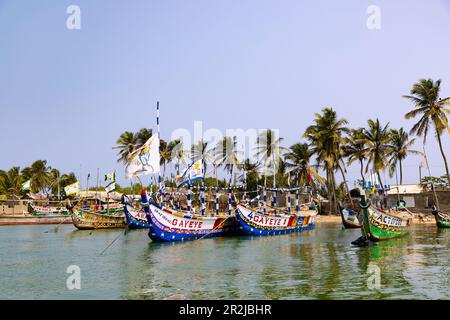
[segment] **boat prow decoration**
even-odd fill
[[[342,208],[340,205],[339,207],[342,223],[346,229],[350,229],[361,228],[361,224],[358,218],[359,213],[354,211],[350,209]]]
[[[149,202],[149,213],[148,217],[150,226],[149,235],[152,240],[156,242],[167,242],[191,240],[232,234],[236,228],[234,216],[219,215],[217,216],[205,216],[187,213],[182,211],[174,210]]]
[[[290,215],[286,214],[273,215],[265,214],[254,209],[246,205],[240,204],[237,205],[236,216],[239,223],[241,232],[248,235],[261,236],[267,236],[285,234],[295,232],[299,232],[313,229],[316,216],[318,215],[317,210],[308,210],[300,211],[295,214]]]

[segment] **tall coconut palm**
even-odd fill
[[[192,161],[196,161],[201,160],[203,165],[203,170],[204,174],[206,174],[207,168],[209,163],[213,162],[213,156],[212,152],[209,147],[209,143],[208,142],[203,140],[204,139],[200,139],[197,143],[191,146],[191,157]]]
[[[170,143],[168,144],[165,140],[161,139],[160,142],[160,165],[164,166],[163,167],[163,176],[165,176],[166,166],[168,164],[172,161],[172,151],[170,148]]]
[[[137,137],[133,132],[127,131],[123,133],[122,133],[119,138],[116,142],[116,146],[112,148],[114,149],[118,149],[119,151],[117,155],[118,156],[118,160],[117,160],[119,163],[128,164],[129,159],[130,155],[136,150],[137,138]]]
[[[184,146],[182,141],[178,139],[174,140],[172,140],[169,144],[169,148],[171,151],[171,157],[172,161],[176,159],[175,166],[177,177],[180,173],[181,162],[185,163],[186,151],[184,150]]]
[[[266,183],[266,178],[269,174],[274,176],[274,185],[275,183],[275,176],[279,168],[282,161],[282,153],[286,151],[286,149],[280,145],[284,138],[279,137],[275,131],[270,129],[266,129],[258,135],[258,141],[256,147],[256,156],[258,160],[262,165],[263,169],[263,174],[265,177],[265,185]]]
[[[136,138],[136,146],[135,144],[136,149],[138,149],[142,147],[152,136],[152,129],[142,128],[135,134]]]
[[[382,126],[378,118],[374,121],[370,119],[368,122],[368,129],[363,129],[363,140],[365,144],[364,152],[367,156],[367,160],[366,173],[371,165],[373,171],[377,176],[383,190],[384,190],[384,185],[381,179],[380,173],[388,168],[390,173],[392,172],[390,167],[388,158],[392,155],[393,148],[390,143],[391,139],[389,127],[389,123],[384,126]]]
[[[217,162],[220,166],[224,166],[224,169],[230,174],[230,178],[229,183],[231,186],[233,175],[234,166],[235,167],[240,165],[239,157],[240,153],[237,147],[236,137],[230,137],[226,136],[220,141],[219,141],[215,149],[216,153],[216,158]]]
[[[406,158],[408,154],[423,154],[419,151],[413,150],[409,148],[415,143],[415,139],[410,139],[408,133],[403,130],[405,129],[401,128],[398,130],[392,129],[390,133],[390,144],[392,147],[392,152],[391,157],[389,161],[391,167],[391,171],[395,171],[397,168],[397,163],[399,167],[400,179],[400,185],[403,181],[403,168],[402,161]]]
[[[50,170],[50,175],[52,183],[51,183],[50,187],[52,194],[57,195],[59,199],[62,194],[62,192],[66,186],[76,182],[78,180],[77,179],[74,173],[65,174],[61,174],[59,170],[55,169]]]
[[[23,178],[20,173],[21,172],[19,167],[13,167],[7,171],[0,170],[0,194],[6,195],[9,198],[19,198],[23,195],[22,184],[25,180]]]
[[[311,164],[313,153],[309,147],[307,143],[296,143],[290,147],[288,152],[284,156],[285,160],[286,160],[285,164],[289,173],[296,177],[298,185],[304,185],[309,184],[310,175],[322,184],[323,180],[319,175],[317,171]]]
[[[349,166],[355,162],[358,161],[360,165],[360,174],[362,179],[363,185],[365,185],[364,168],[364,161],[366,160],[365,147],[364,137],[362,128],[358,129],[354,129],[349,132],[349,136],[346,141],[345,148],[345,155],[347,158],[347,163]]]
[[[25,180],[30,180],[31,186],[31,191],[35,193],[42,192],[46,193],[50,187],[52,183],[52,178],[50,172],[52,168],[47,165],[47,160],[37,160],[29,167],[23,169],[22,174]]]
[[[450,110],[445,106],[450,104],[450,97],[444,98],[440,98],[440,92],[441,80],[434,81],[431,79],[421,79],[419,82],[414,84],[409,95],[402,96],[414,103],[414,109],[405,115],[405,119],[411,119],[420,116],[419,120],[412,128],[409,133],[424,137],[424,144],[431,126],[434,126],[434,132],[436,136],[444,163],[448,179],[450,180],[450,174],[447,159],[442,144],[441,137],[443,132],[447,130],[450,133],[448,122],[446,114],[450,114]]]
[[[304,137],[309,141],[312,148],[312,152],[316,155],[318,165],[323,165],[327,178],[327,187],[330,206],[330,211],[331,213],[337,202],[335,188],[336,190],[336,185],[334,173],[335,170],[340,170],[346,185],[347,185],[342,161],[344,154],[343,148],[345,141],[345,134],[349,132],[349,130],[346,126],[349,122],[345,119],[339,119],[336,112],[331,108],[324,108],[321,114],[315,114],[314,124],[308,127],[305,132]]]

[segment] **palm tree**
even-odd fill
[[[52,182],[52,178],[50,174],[52,168],[49,166],[47,166],[47,160],[37,160],[29,167],[23,169],[22,174],[25,180],[30,180],[31,186],[31,191],[35,193],[42,192],[47,193],[47,189],[51,186]]]
[[[21,172],[19,167],[13,167],[7,171],[0,170],[0,194],[4,194],[9,198],[19,198],[23,195],[22,184],[24,180],[20,173]]]
[[[135,134],[136,138],[136,146],[135,144],[136,149],[138,149],[142,147],[152,136],[152,129],[142,128]]]
[[[380,171],[384,171],[387,167],[390,173],[392,172],[389,163],[388,158],[391,154],[393,150],[392,146],[390,145],[391,139],[389,128],[389,123],[383,127],[378,118],[374,121],[370,119],[368,122],[368,129],[363,129],[363,139],[365,146],[364,153],[366,154],[368,162],[366,168],[366,172],[368,172],[369,166],[372,165],[372,170],[377,176],[383,190],[385,189],[381,179]]]
[[[165,176],[166,166],[168,164],[172,161],[172,150],[170,150],[169,145],[165,140],[161,139],[160,142],[160,165],[164,166],[163,167],[163,176]]]
[[[360,172],[363,184],[365,186],[364,167],[364,161],[366,160],[365,147],[364,137],[362,128],[356,129],[351,130],[347,139],[345,146],[345,154],[348,160],[347,161],[348,166],[349,166],[356,161],[358,161],[360,165]]]
[[[136,149],[137,139],[137,137],[133,132],[127,131],[123,133],[122,133],[119,138],[116,142],[116,146],[112,148],[114,149],[118,149],[119,151],[117,155],[119,157],[117,161],[120,163],[127,164],[130,156]]]
[[[206,174],[207,168],[209,162],[212,162],[213,158],[212,152],[209,148],[209,144],[208,142],[203,140],[204,139],[200,139],[197,143],[191,146],[191,155],[192,161],[196,161],[201,160],[203,165],[203,170],[204,174]]]
[[[342,161],[344,155],[344,151],[343,147],[345,143],[344,135],[350,131],[346,126],[349,122],[345,119],[339,119],[336,112],[331,108],[324,108],[321,114],[315,114],[314,125],[309,126],[306,130],[304,136],[310,143],[313,152],[316,156],[318,165],[323,165],[327,178],[327,187],[330,206],[330,213],[334,207],[332,203],[336,204],[336,185],[334,173],[335,170],[340,170],[348,191],[348,188],[343,167],[344,165]]]
[[[177,160],[176,165],[176,169],[177,177],[180,173],[180,162],[184,162],[184,159],[186,155],[186,151],[184,149],[183,143],[181,140],[177,139],[172,141],[169,144],[169,148],[171,151],[171,158],[172,160],[176,159]]]
[[[434,126],[434,130],[439,144],[441,154],[443,158],[448,179],[450,180],[450,175],[447,160],[442,146],[441,135],[446,129],[449,133],[448,120],[446,114],[450,114],[450,110],[444,106],[450,104],[450,97],[444,98],[439,98],[440,90],[441,80],[434,81],[431,79],[421,79],[419,82],[414,84],[410,92],[411,95],[402,96],[411,101],[414,105],[414,109],[405,115],[405,119],[412,119],[419,115],[421,118],[411,129],[410,133],[423,137],[425,143],[430,126]]]
[[[261,133],[259,134],[257,143],[256,148],[256,156],[264,168],[265,184],[267,175],[273,175],[274,179],[273,183],[275,184],[275,177],[279,167],[282,161],[282,152],[286,151],[286,148],[280,146],[283,139],[276,134],[276,132],[270,129],[266,129]]]
[[[309,179],[310,175],[320,182],[323,182],[323,180],[319,175],[314,167],[310,165],[311,160],[313,153],[310,149],[307,143],[296,143],[290,147],[288,152],[284,156],[286,161],[285,164],[287,168],[289,173],[296,177],[298,185],[305,185],[309,183]]]
[[[119,157],[117,161],[124,164],[128,164],[130,155],[135,151],[140,148],[151,138],[152,134],[152,129],[142,128],[136,133],[131,132],[127,131],[121,134],[119,138],[116,142],[116,146],[112,148],[120,150],[117,155]]]
[[[55,169],[50,170],[50,175],[52,183],[50,187],[52,194],[54,194],[58,196],[59,199],[62,194],[62,191],[66,186],[76,182],[78,180],[77,179],[74,173],[64,174],[61,175],[59,170]]]
[[[238,169],[243,171],[243,173],[237,178],[241,181],[246,184],[246,190],[253,190],[257,188],[257,184],[259,177],[259,163],[255,162],[254,162],[248,158],[244,160],[244,162],[239,165],[238,164]]]
[[[231,185],[233,174],[234,167],[240,165],[239,156],[240,153],[237,148],[237,144],[236,137],[231,137],[225,136],[222,141],[219,141],[215,149],[216,151],[216,159],[219,166],[224,166],[225,170],[229,172],[230,176],[229,184]]]
[[[391,140],[390,143],[392,147],[392,153],[391,157],[389,161],[392,171],[395,171],[397,167],[397,163],[399,165],[400,177],[400,186],[403,181],[403,174],[402,161],[406,158],[408,154],[423,154],[420,152],[409,148],[415,143],[415,139],[410,139],[408,133],[403,130],[405,129],[401,128],[398,130],[391,129],[390,136]]]

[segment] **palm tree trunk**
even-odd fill
[[[383,197],[381,198],[380,205],[382,210],[385,207],[386,203],[386,198],[385,189],[381,179],[381,176],[379,171],[377,171],[377,175],[383,192]]]
[[[384,192],[384,186],[382,182],[380,172],[378,171],[376,171],[377,175],[378,178],[381,186],[381,188]]]
[[[441,138],[439,133],[437,133],[437,137],[440,149],[440,151],[444,160],[445,167],[446,171],[447,178],[449,183],[450,183],[450,175],[447,161],[442,145]]]
[[[400,185],[402,185],[403,177],[402,165],[402,161],[403,160],[399,159],[400,179]]]
[[[349,189],[348,185],[343,169],[339,163],[338,166],[338,167],[341,173],[347,192],[347,196],[348,195],[352,208],[354,207],[354,204],[350,193],[350,189]]]
[[[336,191],[336,184],[335,179],[334,172],[331,168],[331,178],[332,186],[333,204],[331,213],[334,214],[336,211],[337,198]]]
[[[331,214],[332,210],[332,189],[333,187],[331,182],[330,171],[328,167],[327,167],[326,171],[327,179],[327,183],[329,206],[329,210],[328,214]]]
[[[366,184],[365,182],[363,166],[365,165],[363,165],[363,161],[362,159],[358,160],[360,161],[360,173],[362,178],[363,184],[363,189],[365,185]]]

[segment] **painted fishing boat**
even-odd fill
[[[234,234],[236,230],[236,221],[234,216],[229,216],[222,214],[215,216],[203,216],[199,214],[195,214],[179,210],[175,210],[150,202],[148,208],[148,223],[150,224],[149,237],[156,242],[167,242],[191,240],[221,236]]]
[[[435,218],[438,228],[450,228],[450,215],[438,210],[433,210],[433,212],[432,212]]]
[[[131,229],[142,229],[149,228],[146,211],[142,210],[137,209],[129,203],[128,199],[123,199],[124,211],[126,219],[127,226]]]
[[[75,227],[81,230],[124,228],[127,226],[127,225],[123,209],[99,210],[98,211],[82,209],[83,208],[72,208],[71,213],[72,221]]]
[[[358,219],[358,213],[350,209],[343,208],[340,204],[339,207],[341,218],[343,224],[346,229],[350,229],[361,228],[361,224],[359,220]]]
[[[239,222],[239,228],[241,232],[247,235],[260,236],[268,236],[284,234],[295,232],[299,232],[312,229],[316,226],[314,223],[318,213],[317,208],[310,208],[307,206],[303,206],[300,211],[299,211],[294,214],[289,214],[280,211],[280,214],[269,214],[262,211],[243,204],[238,204],[236,212],[237,221]]]
[[[361,227],[363,239],[376,242],[401,237],[409,234],[409,227],[412,221],[412,217],[400,214],[388,213],[371,205],[370,201],[366,202],[365,195],[361,195],[360,208],[361,206],[362,228]]]
[[[31,213],[35,215],[69,215],[69,211],[68,209],[64,207],[46,206],[40,206],[34,205],[31,201],[29,204],[31,209]]]

